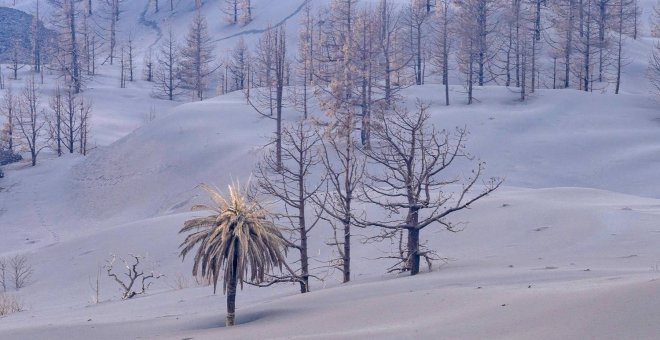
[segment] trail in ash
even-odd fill
[[[149,9],[150,0],[147,0],[144,9],[141,13],[139,17],[139,23],[144,26],[152,29],[156,32],[157,36],[155,40],[149,45],[149,49],[151,49],[159,42],[162,37],[162,31],[160,27],[156,21],[147,19],[146,16]]]
[[[258,34],[263,33],[269,30],[269,29],[276,28],[284,24],[290,19],[300,13],[307,3],[308,3],[312,0],[304,0],[301,4],[295,11],[280,21],[274,24],[270,28],[258,29],[254,29],[242,31],[231,35],[214,40],[214,42],[218,42],[240,36],[247,35]]]
[[[50,218],[47,218],[44,208],[48,204],[48,200],[43,197],[43,193],[38,186],[33,186],[31,204],[33,213],[37,220],[39,227],[44,230],[45,234],[49,237],[50,241],[50,245],[60,243],[60,237],[58,233],[52,229],[52,223],[49,223]],[[39,174],[37,178],[37,183],[44,183],[46,177],[42,174]]]

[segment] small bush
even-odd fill
[[[175,290],[180,290],[185,289],[190,287],[190,280],[184,275],[178,272],[174,279],[169,284],[170,287]]]
[[[19,312],[23,310],[22,304],[20,302],[15,296],[8,294],[0,293],[0,316],[5,316],[14,313]]]
[[[21,155],[5,149],[0,149],[0,165],[5,165],[17,162],[22,160],[23,159]]]

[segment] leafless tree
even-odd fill
[[[64,125],[65,114],[64,116],[64,101],[60,84],[57,84],[54,94],[50,97],[49,104],[51,114],[46,117],[49,125],[50,139],[53,144],[53,148],[60,157],[63,153]]]
[[[616,14],[613,17],[614,20],[613,29],[616,33],[616,69],[615,94],[620,93],[622,69],[627,63],[625,53],[623,46],[627,36],[631,36],[633,34],[632,29],[632,19],[634,15],[633,11],[635,10],[634,1],[632,0],[615,0],[613,9]],[[660,19],[660,14],[658,16]]]
[[[155,68],[153,94],[158,97],[163,97],[172,100],[181,93],[181,84],[179,75],[180,71],[179,67],[179,50],[173,36],[172,31],[170,27],[167,34],[162,39],[156,59],[157,63]]]
[[[222,0],[222,5],[221,10],[225,17],[227,22],[234,24],[241,23],[245,25],[252,21],[252,12],[253,10],[251,0]]]
[[[48,137],[52,148],[60,155],[65,152],[72,153],[78,152],[85,156],[89,150],[89,146],[88,142],[90,130],[89,120],[92,112],[92,104],[90,100],[85,98],[80,94],[75,94],[71,88],[64,89],[58,84],[53,95],[50,98],[49,103],[50,113],[46,116],[49,132]]]
[[[251,0],[241,0],[240,3],[241,14],[240,19],[241,23],[245,25],[249,24],[252,20],[252,7]]]
[[[647,70],[647,76],[651,83],[653,87],[653,91],[660,97],[660,43],[656,43],[653,47],[652,53],[649,59],[649,64]]]
[[[281,202],[281,210],[277,217],[286,221],[289,241],[289,246],[299,251],[300,257],[299,261],[300,269],[286,277],[279,277],[273,278],[280,282],[287,280],[300,283],[301,294],[311,291],[309,282],[310,272],[308,241],[309,235],[320,219],[320,212],[309,213],[313,207],[312,200],[318,195],[324,181],[316,176],[315,169],[321,162],[319,151],[321,137],[315,129],[309,126],[309,121],[300,120],[282,129],[282,156],[278,155],[276,150],[269,150],[256,168],[256,175],[260,192],[271,197],[277,202]]]
[[[135,69],[134,64],[134,58],[135,54],[132,34],[129,34],[129,35],[126,46],[127,67],[128,75],[128,80],[131,82],[135,81],[134,80],[134,73]]]
[[[221,9],[226,16],[226,20],[231,24],[237,24],[239,20],[240,5],[239,0],[222,0],[223,2]]]
[[[212,65],[215,59],[213,53],[213,47],[211,39],[208,32],[208,26],[205,18],[202,14],[198,9],[189,28],[184,45],[181,49],[181,72],[182,86],[193,91],[195,100],[204,100],[204,93],[208,86],[210,75],[217,69]]]
[[[368,217],[363,225],[380,228],[384,231],[377,239],[393,238],[405,231],[407,236],[404,249],[395,257],[398,261],[394,268],[415,274],[419,272],[421,258],[425,258],[429,263],[436,258],[434,252],[426,248],[420,241],[420,232],[427,227],[439,225],[450,231],[457,231],[454,224],[447,219],[450,214],[467,208],[475,202],[497,189],[503,181],[494,178],[484,182],[483,189],[477,189],[485,166],[480,162],[468,177],[458,172],[452,175],[450,171],[458,162],[472,159],[465,150],[465,143],[467,132],[463,129],[458,129],[453,133],[437,130],[429,121],[430,117],[427,104],[418,103],[417,111],[412,113],[406,110],[395,108],[385,118],[382,129],[378,129],[375,135],[376,139],[371,150],[365,153],[371,166],[365,182],[364,193],[366,201],[382,210],[375,216]],[[457,192],[452,192],[450,185],[462,186]]]
[[[43,24],[41,23],[40,8],[40,2],[41,1],[37,0],[35,4],[35,11],[32,20],[31,28],[30,32],[31,36],[32,57],[34,66],[33,70],[36,74],[41,72],[42,56],[42,52],[44,48],[44,36]]]
[[[250,54],[247,46],[243,38],[241,37],[231,52],[231,56],[227,66],[228,67],[229,75],[228,75],[232,82],[227,87],[229,91],[233,91],[246,89],[249,84],[249,74]]]
[[[110,259],[107,260],[104,267],[107,272],[107,275],[115,281],[121,288],[122,295],[121,299],[124,300],[130,299],[138,295],[145,294],[153,281],[165,276],[154,271],[153,270],[145,274],[144,270],[139,268],[144,257],[139,255],[129,254],[130,258],[130,262],[122,257],[117,256],[113,254]],[[115,263],[118,257],[122,263],[126,273],[123,273],[126,278],[121,278],[117,273],[113,272]]]
[[[401,82],[397,80],[396,73],[401,71],[407,64],[405,57],[401,57],[404,53],[402,52],[403,46],[402,41],[403,27],[401,17],[401,12],[395,3],[385,0],[381,0],[374,14],[377,16],[376,22],[378,33],[376,39],[380,53],[379,57],[380,65],[377,69],[376,78],[383,78],[383,81],[377,80],[374,84],[375,87],[382,87],[384,99],[387,105],[391,104],[396,94],[401,87]]]
[[[288,63],[286,55],[286,33],[284,27],[280,26],[281,27],[268,29],[263,35],[259,41],[255,61],[255,68],[259,71],[260,85],[262,86],[256,89],[256,95],[252,97],[248,96],[248,102],[263,116],[275,120],[276,124],[275,140],[277,164],[282,164],[282,111],[284,107],[284,88],[286,84],[286,67]]]
[[[484,0],[456,0],[457,11],[456,18],[457,38],[458,42],[456,55],[458,60],[459,70],[464,74],[468,97],[468,104],[473,103],[473,85],[476,84],[482,86],[492,78],[492,75],[487,75],[489,65],[493,59],[495,53],[491,47],[493,34],[497,31],[498,22],[495,18],[497,13],[498,5],[496,2]]]
[[[9,264],[7,259],[3,257],[0,257],[0,286],[2,287],[3,293],[6,293],[7,291],[9,280],[10,271]]]
[[[24,59],[25,57],[25,51],[18,39],[14,39],[12,46],[10,58],[10,63],[7,67],[11,71],[13,75],[12,80],[18,80],[18,71],[25,67]]]
[[[657,38],[660,37],[660,1],[657,1],[653,6],[649,24],[651,33],[651,37],[652,36]]]
[[[2,146],[11,153],[13,153],[15,148],[15,129],[18,100],[14,94],[12,88],[8,87],[4,93],[0,105],[0,114],[5,117],[5,122],[2,131]]]
[[[333,238],[327,243],[336,249],[339,258],[333,260],[333,266],[342,272],[344,282],[349,282],[351,278],[351,244],[355,223],[357,192],[362,183],[365,171],[365,163],[363,155],[358,150],[359,141],[353,135],[352,130],[355,125],[355,115],[350,112],[334,116],[339,119],[334,123],[338,125],[328,129],[323,140],[322,158],[326,174],[327,189],[323,197],[315,197],[316,203],[325,213],[324,219],[329,223],[333,230]]]
[[[49,0],[54,9],[53,24],[59,31],[59,35],[58,44],[60,53],[55,56],[60,70],[67,81],[71,86],[75,93],[81,92],[83,87],[83,78],[81,72],[81,59],[79,42],[78,37],[78,30],[79,18],[81,15],[81,10],[79,7],[80,0]]]
[[[298,84],[302,89],[296,88],[296,96],[294,101],[297,107],[303,114],[303,118],[307,120],[309,113],[309,98],[310,96],[309,89],[312,85],[314,61],[314,52],[315,24],[310,3],[308,2],[303,9],[303,13],[300,18],[300,23],[298,35],[298,46],[296,60],[297,63],[296,74],[299,80]]]
[[[32,266],[29,262],[27,256],[18,254],[8,259],[9,265],[10,273],[12,280],[15,289],[18,290],[27,286],[30,282],[33,272]]]
[[[126,86],[127,70],[127,63],[126,50],[125,45],[122,44],[120,48],[120,58],[119,56],[120,61],[119,65],[120,69],[120,78],[119,76],[120,84],[120,88],[125,88]]]
[[[43,111],[39,109],[39,92],[33,79],[29,79],[26,83],[21,95],[19,109],[16,116],[17,126],[23,138],[24,143],[28,148],[31,155],[31,162],[32,166],[36,166],[38,156],[41,150],[47,147],[47,143],[43,140],[46,136],[44,136],[44,127],[46,123]]]
[[[436,46],[434,50],[432,50],[433,56],[431,62],[442,76],[442,83],[445,88],[444,94],[445,98],[445,105],[449,105],[449,63],[451,42],[450,29],[450,19],[453,15],[451,3],[451,0],[440,0],[440,4],[437,8],[434,24],[435,37],[433,40]]]
[[[101,302],[100,293],[101,290],[100,285],[101,272],[102,268],[103,267],[99,266],[95,278],[93,279],[90,277],[88,281],[90,289],[92,290],[93,294],[91,298],[93,304],[97,304]]]
[[[77,113],[79,122],[78,133],[78,151],[81,155],[86,156],[90,148],[88,141],[90,132],[90,121],[92,109],[92,101],[81,96],[79,96],[78,100],[77,109]]]
[[[415,85],[422,85],[424,82],[425,46],[424,48],[428,32],[428,26],[430,15],[426,7],[426,0],[410,0],[410,2],[406,8],[404,18],[404,22],[408,32],[406,33],[409,38],[409,47],[412,54],[411,60],[415,76]]]
[[[154,81],[154,68],[155,68],[152,51],[150,47],[145,54],[143,63],[144,65],[143,71],[145,81],[151,82]]]

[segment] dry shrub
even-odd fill
[[[22,311],[23,309],[21,302],[13,295],[2,293],[0,293],[0,316],[5,316],[10,314]]]

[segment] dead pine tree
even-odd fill
[[[309,126],[309,121],[301,120],[282,129],[282,157],[278,156],[275,149],[267,152],[256,168],[255,175],[258,180],[258,190],[280,204],[279,213],[275,214],[278,219],[286,221],[286,227],[282,227],[285,235],[288,235],[289,247],[298,250],[300,257],[298,262],[300,267],[288,276],[273,276],[270,282],[299,282],[301,293],[306,293],[310,291],[310,259],[308,245],[309,234],[318,224],[321,214],[318,208],[314,206],[313,201],[319,194],[324,181],[315,172],[315,168],[321,164],[321,156],[319,150],[321,142],[321,137],[315,129]],[[315,211],[311,214],[313,207]]]
[[[284,99],[284,88],[286,84],[286,78],[287,74],[286,69],[288,61],[286,55],[286,34],[283,26],[274,29],[270,28],[263,35],[259,41],[256,56],[256,69],[259,70],[259,77],[263,86],[256,90],[255,94],[251,96],[246,94],[247,101],[256,111],[264,117],[274,120],[276,124],[275,141],[277,162],[281,167],[282,161],[282,112],[285,105]]]
[[[157,97],[172,100],[181,93],[180,66],[180,56],[179,49],[173,35],[171,27],[161,41],[156,59],[156,63],[154,71],[154,76],[153,95]]]
[[[50,113],[47,117],[49,128],[51,142],[54,144],[50,147],[57,152],[58,156],[62,156],[63,152],[64,114],[64,104],[62,92],[60,84],[57,84],[53,95],[50,97],[49,102]]]
[[[18,129],[22,136],[24,144],[27,146],[31,156],[31,165],[36,167],[37,157],[42,150],[48,146],[47,142],[44,139],[44,127],[46,123],[43,111],[39,110],[39,91],[33,79],[29,79],[26,84],[19,99],[19,108],[16,117]]]
[[[63,74],[68,83],[76,94],[82,92],[84,79],[81,72],[82,66],[82,59],[79,35],[79,30],[80,18],[83,14],[79,1],[73,0],[48,0],[54,9],[52,22],[58,32],[58,41],[59,53],[54,55],[55,62],[58,68]]]
[[[16,117],[18,113],[18,97],[13,92],[12,88],[8,87],[1,98],[0,105],[0,114],[6,119],[2,128],[2,133],[0,143],[5,150],[9,151],[13,155],[16,148],[17,131],[16,128]]]
[[[322,199],[317,199],[316,203],[324,212],[324,219],[329,223],[333,230],[333,237],[327,244],[334,247],[339,255],[337,259],[333,260],[335,268],[341,271],[344,283],[351,281],[351,251],[352,229],[355,225],[355,204],[358,198],[357,193],[363,181],[365,172],[365,163],[363,155],[358,150],[359,142],[352,132],[355,125],[355,115],[350,111],[344,114],[336,115],[337,121],[335,129],[327,131],[324,136],[322,146],[322,158],[326,174],[327,191]]]
[[[467,132],[463,129],[458,129],[454,132],[438,131],[431,123],[427,105],[419,102],[416,112],[395,108],[385,118],[382,129],[376,130],[373,148],[365,153],[371,166],[365,181],[363,193],[368,204],[376,207],[382,214],[368,218],[363,222],[363,226],[381,228],[383,233],[374,239],[391,239],[405,232],[407,236],[403,253],[395,256],[398,262],[391,268],[395,270],[410,271],[411,276],[419,273],[421,259],[424,258],[430,266],[437,255],[420,241],[420,233],[424,228],[438,226],[450,231],[459,231],[447,218],[450,214],[468,208],[474,203],[497,189],[502,183],[502,179],[492,178],[479,185],[483,175],[484,165],[481,161],[467,177],[460,172],[450,173],[457,162],[473,160],[464,149]],[[449,185],[461,187],[453,192]]]
[[[210,76],[216,70],[212,65],[215,59],[213,52],[213,46],[211,38],[208,32],[208,25],[206,19],[198,8],[189,29],[185,39],[184,45],[181,49],[180,68],[180,74],[183,87],[192,91],[194,100],[203,100],[205,92],[208,86]]]

